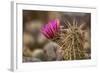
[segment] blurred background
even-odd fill
[[[86,49],[87,53],[85,57],[85,59],[90,59],[91,57],[91,15],[90,13],[86,13],[70,12],[64,12],[48,11],[43,11],[27,10],[23,10],[23,50],[22,48],[23,52],[23,62],[33,62],[50,61],[59,61],[64,60],[63,57],[63,55],[62,50],[61,50],[59,45],[53,41],[49,40],[44,36],[41,34],[40,30],[43,25],[47,24],[50,20],[53,20],[57,18],[60,20],[61,27],[62,25],[64,30],[64,28],[67,28],[64,22],[64,20],[68,20],[72,25],[73,21],[73,17],[74,18],[77,20],[79,28],[80,28],[86,33],[84,33],[86,41],[84,45],[84,49]],[[84,23],[84,25],[80,25],[82,24]]]

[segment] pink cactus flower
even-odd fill
[[[44,25],[41,30],[41,32],[46,38],[51,39],[56,35],[59,30],[60,26],[60,24],[58,23],[60,23],[58,19],[54,19],[56,20],[53,20],[49,22],[47,23],[49,24]]]

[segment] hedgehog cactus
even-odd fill
[[[65,60],[73,60],[84,59],[85,57],[84,43],[84,38],[82,34],[81,29],[80,29],[76,20],[77,19],[73,19],[73,23],[71,24],[69,21],[65,20],[68,22],[65,22],[66,26],[68,27],[65,33],[66,35],[62,38],[66,38],[58,45],[61,45],[62,50],[63,48],[64,55],[63,55]]]
[[[84,59],[85,57],[84,42],[84,41],[81,31],[80,27],[79,27],[77,22],[76,19],[73,19],[73,23],[71,24],[67,19],[66,22],[64,21],[66,26],[68,27],[63,29],[62,27],[60,30],[64,30],[64,32],[62,31],[58,31],[60,32],[56,31],[60,28],[57,28],[61,25],[57,24],[58,20],[56,21],[55,19],[55,24],[51,22],[51,25],[53,25],[52,28],[52,30],[49,24],[48,29],[47,29],[47,24],[46,27],[46,28],[42,29],[43,34],[44,33],[48,33],[49,34],[45,34],[47,38],[52,40],[58,44],[62,50],[63,52],[63,59],[66,60],[75,60]],[[52,31],[50,32],[50,29]],[[57,33],[57,34],[54,33],[58,32]],[[49,30],[48,32],[47,30],[48,30]],[[51,38],[48,38],[49,37]]]

